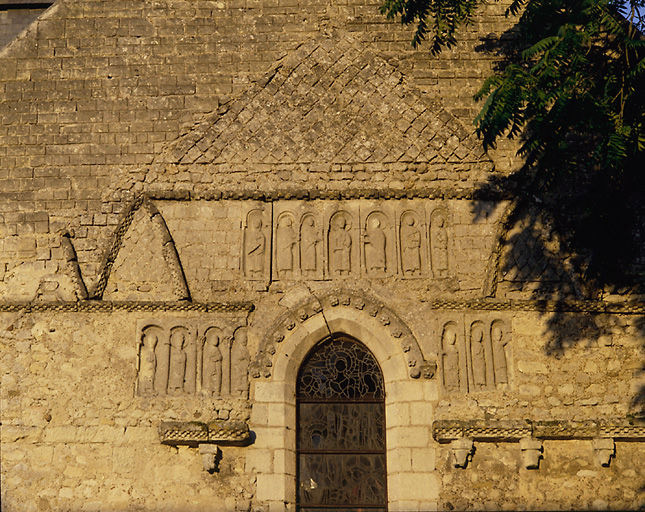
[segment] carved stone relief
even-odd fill
[[[442,370],[442,382],[445,390],[449,392],[459,391],[464,393],[496,389],[497,385],[503,385],[509,382],[508,370],[510,334],[505,322],[499,319],[474,319],[466,320],[462,317],[457,316],[444,321],[439,330],[440,338],[437,345],[440,349]]]
[[[272,280],[332,280],[353,277],[380,278],[398,275],[405,279],[427,277],[441,280],[451,276],[449,256],[451,245],[450,211],[439,202],[417,201],[308,201],[294,200],[271,203],[253,203],[243,209],[241,223],[244,232],[242,254],[242,274],[248,280],[266,280],[270,272]]]
[[[247,347],[246,327],[220,326],[209,323],[197,322],[183,319],[163,322],[142,322],[138,329],[138,350],[139,356],[137,386],[137,395],[173,395],[178,396],[199,394],[215,397],[248,397],[248,370],[250,358]]]
[[[397,244],[395,232],[395,222],[394,209],[386,202],[381,203],[366,203],[362,205],[360,211],[362,245],[362,262],[363,274],[367,277],[380,278],[393,275],[398,272],[397,249]]]
[[[263,280],[268,279],[270,264],[270,235],[271,231],[270,212],[265,212],[265,206],[259,206],[254,208],[250,208],[244,216],[243,223],[244,234],[243,239],[242,261],[244,274],[247,279],[254,280]]]
[[[460,390],[460,383],[465,380],[461,376],[462,372],[460,366],[460,343],[458,343],[458,335],[456,323],[451,321],[445,324],[442,335],[442,352],[443,384],[445,389],[449,391],[456,391]]]
[[[281,279],[292,279],[296,276],[298,250],[297,252],[298,238],[297,229],[293,215],[289,212],[285,212],[278,217],[275,233],[275,260],[277,277]]]
[[[495,383],[503,384],[508,382],[507,366],[508,354],[507,356],[508,346],[508,338],[505,334],[504,324],[499,320],[494,320],[491,325],[491,341],[493,358],[494,376]]]
[[[433,211],[431,215],[430,230],[430,246],[432,271],[435,278],[444,278],[449,276],[449,247],[448,224],[448,218],[447,213],[444,209],[438,208]]]
[[[321,230],[315,215],[309,212],[304,214],[301,221],[299,243],[300,241],[300,268],[302,273],[302,277],[306,279],[316,279],[322,276],[323,265],[322,256],[323,243]]]
[[[427,268],[425,224],[422,220],[424,217],[414,210],[406,210],[400,215],[399,226],[399,245],[400,249],[401,273],[404,277],[409,278],[420,277],[425,274],[425,269]]]
[[[346,211],[340,210],[332,215],[329,222],[328,235],[328,246],[329,276],[338,278],[348,276],[352,271],[354,264],[354,270],[358,263],[355,258],[352,258],[356,245],[354,238],[354,228],[352,219]]]

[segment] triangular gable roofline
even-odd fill
[[[400,71],[347,34],[331,36],[322,35],[300,45],[279,61],[241,96],[223,105],[215,112],[208,114],[166,147],[156,159],[153,168],[181,167],[193,172],[225,172],[254,164],[266,169],[276,165],[327,165],[378,164],[401,167],[428,165],[448,171],[462,171],[455,179],[462,182],[464,167],[487,174],[493,167],[490,158],[483,152],[480,141],[435,99],[428,97],[408,82]],[[147,181],[163,181],[163,170],[158,177],[149,176]]]
[[[46,20],[54,16],[60,7],[61,1],[59,0],[54,2],[51,6],[47,8],[31,22],[8,43],[5,46],[0,48],[0,59],[15,57],[15,52],[20,52],[24,59],[25,45],[32,45],[31,52],[35,54],[37,46],[38,33],[40,29],[39,24],[41,21]]]

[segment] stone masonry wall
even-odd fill
[[[490,66],[491,57],[471,50],[482,34],[501,33],[510,23],[503,17],[503,4],[486,6],[476,24],[467,28],[457,47],[434,59],[423,49],[412,51],[409,42],[411,33],[380,15],[377,3],[314,2],[304,4],[293,2],[145,1],[58,1],[20,38],[3,50],[0,75],[2,123],[0,134],[0,190],[2,195],[0,229],[0,280],[26,261],[42,272],[56,271],[62,257],[54,235],[62,229],[73,229],[78,258],[90,289],[96,277],[103,247],[117,224],[123,205],[105,200],[115,193],[124,175],[151,163],[167,141],[174,139],[183,127],[249,88],[250,81],[261,77],[278,58],[322,31],[336,27],[354,34],[360,42],[397,65],[428,95],[443,102],[469,126],[476,107],[470,98]]]
[[[642,490],[643,303],[584,301],[572,277],[540,267],[535,280],[547,275],[567,299],[557,304],[539,299],[515,274],[497,275],[508,230],[509,196],[486,188],[488,178],[501,176],[517,163],[510,145],[485,156],[472,133],[473,94],[495,60],[476,48],[484,37],[499,36],[513,24],[503,16],[506,2],[491,2],[460,35],[458,45],[438,56],[410,48],[411,31],[384,18],[373,0],[60,0],[0,53],[0,419],[2,510],[213,510],[271,512],[295,509],[295,376],[308,350],[327,336],[342,333],[362,341],[379,362],[385,381],[389,510],[636,508],[645,506]],[[615,454],[607,468],[595,460],[597,438],[615,439]],[[540,468],[528,469],[521,448],[542,441]],[[455,468],[459,445],[473,440],[475,451]],[[530,265],[534,258],[523,250],[510,255]],[[166,422],[180,422],[174,433],[164,438]]]
[[[3,510],[130,510],[136,508],[143,510],[258,510],[285,490],[274,477],[269,491],[265,475],[278,474],[282,466],[293,467],[293,447],[285,449],[280,438],[286,432],[279,418],[286,397],[275,387],[268,396],[264,378],[252,381],[252,390],[266,390],[250,399],[188,395],[149,396],[136,391],[138,359],[137,331],[144,322],[190,325],[207,321],[208,315],[189,313],[44,313],[2,314],[2,493]],[[425,358],[440,364],[431,381],[399,381],[387,389],[388,444],[398,447],[388,455],[394,510],[471,509],[637,508],[643,505],[640,491],[642,444],[617,440],[615,457],[607,469],[597,464],[590,440],[545,440],[540,470],[525,470],[517,441],[475,442],[474,458],[465,470],[453,467],[450,445],[438,444],[432,437],[433,420],[525,421],[604,421],[625,423],[638,387],[638,369],[642,360],[641,343],[635,327],[641,319],[625,316],[602,318],[616,326],[611,337],[566,348],[561,354],[548,352],[544,335],[548,314],[434,310],[408,297],[409,309],[405,300],[391,300],[417,339]],[[508,326],[507,383],[496,380],[484,390],[474,387],[466,392],[447,388],[447,373],[455,371],[442,356],[441,342],[446,323],[460,324],[459,336],[466,336],[471,322],[502,322]],[[256,437],[250,446],[221,446],[222,457],[214,474],[204,471],[197,448],[163,446],[157,433],[161,421],[249,420]],[[291,291],[257,297],[257,310],[249,315],[248,348],[252,361],[273,322],[304,292]],[[216,325],[244,325],[244,314],[210,314]],[[426,475],[420,492],[405,491],[412,479]],[[233,365],[232,378],[246,373],[246,367]],[[415,398],[418,385],[430,386],[424,396]],[[287,469],[287,488],[294,473]],[[598,481],[606,491],[597,492]]]

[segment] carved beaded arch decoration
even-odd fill
[[[387,509],[387,482],[385,440],[385,420],[384,407],[385,395],[383,375],[377,362],[371,352],[359,342],[345,335],[333,335],[315,346],[304,360],[298,374],[296,389],[297,413],[297,509],[302,512],[324,509],[348,511]]]
[[[365,315],[366,320],[375,319],[388,331],[391,338],[400,346],[405,358],[408,369],[409,376],[414,379],[419,378],[429,379],[433,377],[436,371],[436,362],[425,360],[417,340],[412,332],[402,320],[391,310],[380,302],[361,292],[337,290],[318,297],[314,297],[292,308],[280,317],[273,325],[263,339],[256,357],[251,366],[251,376],[255,378],[270,378],[273,370],[273,357],[277,350],[278,345],[299,325],[304,323],[309,319],[337,307],[349,307]]]

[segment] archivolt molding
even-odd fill
[[[505,248],[514,228],[518,223],[520,211],[523,207],[520,201],[514,200],[509,203],[498,224],[495,247],[489,257],[486,270],[485,280],[482,289],[483,296],[491,298],[496,296],[499,282],[500,282],[500,267]],[[575,300],[588,296],[588,294],[572,267],[567,261],[563,259],[562,264],[563,268],[575,291]],[[545,241],[544,232],[540,237],[544,243]]]
[[[513,213],[517,206],[517,201],[510,201],[498,224],[495,247],[489,257],[483,289],[483,297],[494,297],[497,291],[497,287],[499,279],[499,266],[503,247],[512,225],[512,221],[514,218]]]
[[[125,235],[130,227],[137,211],[142,208],[146,212],[153,227],[161,237],[162,243],[162,256],[168,266],[174,289],[179,300],[190,300],[190,294],[184,272],[173,239],[161,214],[147,196],[139,196],[134,200],[126,211],[113,236],[112,242],[105,256],[96,286],[91,296],[95,299],[101,299],[107,285],[112,268],[121,248]]]
[[[78,261],[76,252],[71,241],[71,237],[70,232],[66,231],[61,234],[61,246],[66,264],[66,272],[70,277],[76,288],[76,292],[77,296],[80,300],[84,300],[88,299],[88,292],[84,281],[82,275]]]
[[[292,308],[280,317],[269,330],[261,343],[256,357],[251,366],[251,376],[255,378],[268,378],[272,376],[273,362],[273,357],[276,353],[278,344],[282,343],[289,334],[295,330],[297,326],[314,317],[320,315],[324,320],[326,311],[330,311],[335,308],[350,308],[356,313],[366,319],[376,319],[389,333],[394,342],[399,344],[406,360],[409,376],[415,379],[420,378],[429,379],[434,376],[436,369],[436,362],[426,361],[414,335],[407,325],[389,308],[379,301],[360,292],[341,290],[337,290],[318,297],[314,297]]]

